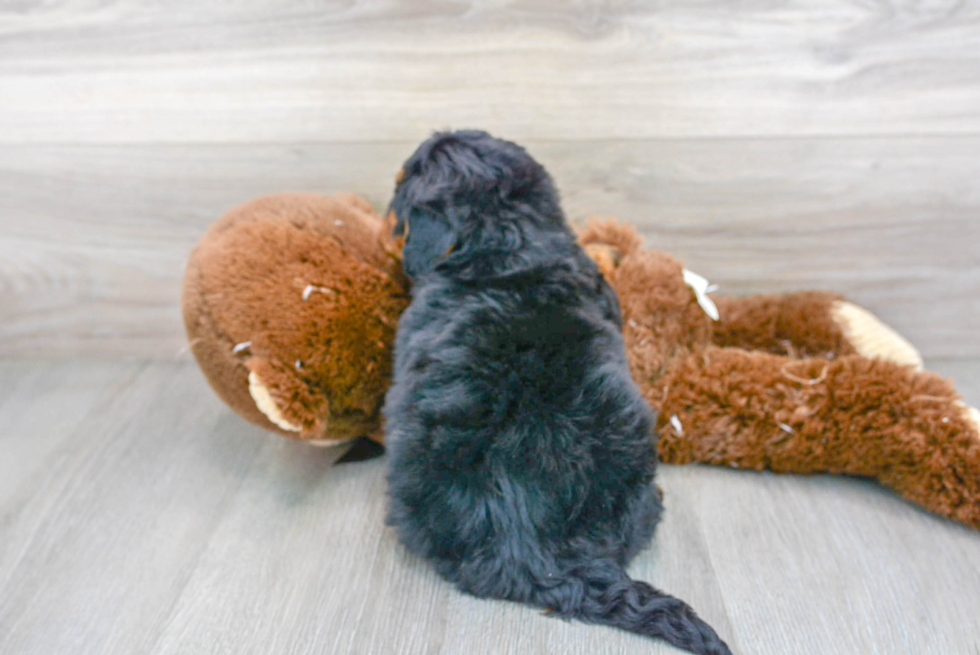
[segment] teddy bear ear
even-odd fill
[[[284,365],[256,356],[248,359],[245,364],[248,369],[248,391],[258,410],[273,424],[289,436],[313,445],[332,446],[348,441],[349,437],[332,438],[327,436],[329,425],[329,403],[323,395],[311,393],[309,386],[293,371]]]
[[[585,245],[584,249],[586,253],[597,265],[602,275],[608,280],[619,264],[622,258],[622,254],[620,250],[613,246],[601,243],[592,243]]]
[[[298,436],[302,431],[302,426],[290,421],[284,414],[277,400],[255,370],[250,370],[248,377],[248,385],[249,393],[255,402],[257,408],[265,415],[268,420],[278,427],[289,432],[295,432]]]
[[[626,257],[637,251],[642,246],[642,238],[633,226],[612,217],[592,217],[583,225],[575,227],[579,244],[586,248],[591,245],[603,245],[613,248],[618,251],[621,257]]]
[[[308,388],[295,373],[261,356],[248,357],[245,365],[248,370],[248,391],[257,408],[267,420],[289,436],[306,441],[314,439],[322,432],[322,422],[319,418],[321,400],[311,395]]]

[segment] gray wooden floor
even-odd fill
[[[332,466],[336,453],[286,441],[245,424],[214,399],[196,368],[188,363],[80,362],[0,364],[0,603],[0,652],[22,655],[353,653],[368,655],[546,653],[577,655],[673,651],[668,647],[610,629],[558,621],[526,607],[463,597],[403,550],[383,524],[385,460]],[[846,478],[781,476],[696,466],[661,468],[668,509],[652,548],[641,554],[630,572],[690,601],[742,654],[830,653],[972,655],[980,651],[980,534],[917,509],[868,481]],[[980,360],[931,363],[961,386],[970,402],[980,404]]]

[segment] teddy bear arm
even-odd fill
[[[854,355],[832,360],[818,358],[799,360],[767,353],[711,348],[676,361],[665,376],[648,386],[647,395],[658,410],[659,456],[666,463],[694,462],[788,473],[834,473],[873,477],[907,499],[937,513],[980,529],[980,414],[963,404],[952,385],[937,375],[892,362]]]
[[[766,294],[738,297],[712,295],[721,316],[713,325],[712,341],[716,346],[754,350],[793,357],[848,355],[854,352],[839,325],[832,318],[831,307],[840,297],[834,294],[821,292],[801,292],[785,294]]]
[[[913,345],[867,310],[833,293],[817,291],[806,291],[795,293],[733,297],[719,296],[714,299],[719,308],[720,320],[714,323],[712,339],[715,346],[756,350],[795,358],[818,357],[832,358],[855,354],[871,358],[884,359],[921,369],[923,360]]]

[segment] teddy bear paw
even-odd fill
[[[865,357],[885,360],[912,367],[916,370],[923,370],[923,361],[921,355],[913,345],[867,310],[853,303],[838,300],[832,304],[831,313],[833,319],[843,331],[845,336],[858,354]]]
[[[976,408],[969,406],[962,402],[957,402],[957,405],[961,406],[963,413],[963,418],[973,426],[975,434],[980,438],[980,411]]]

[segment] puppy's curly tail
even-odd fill
[[[645,582],[630,579],[618,564],[593,562],[569,572],[571,576],[558,583],[552,578],[548,589],[542,591],[538,600],[556,615],[619,628],[642,635],[662,639],[677,647],[699,655],[732,655],[730,649],[711,627],[696,615],[693,609],[685,602],[661,592]]]

